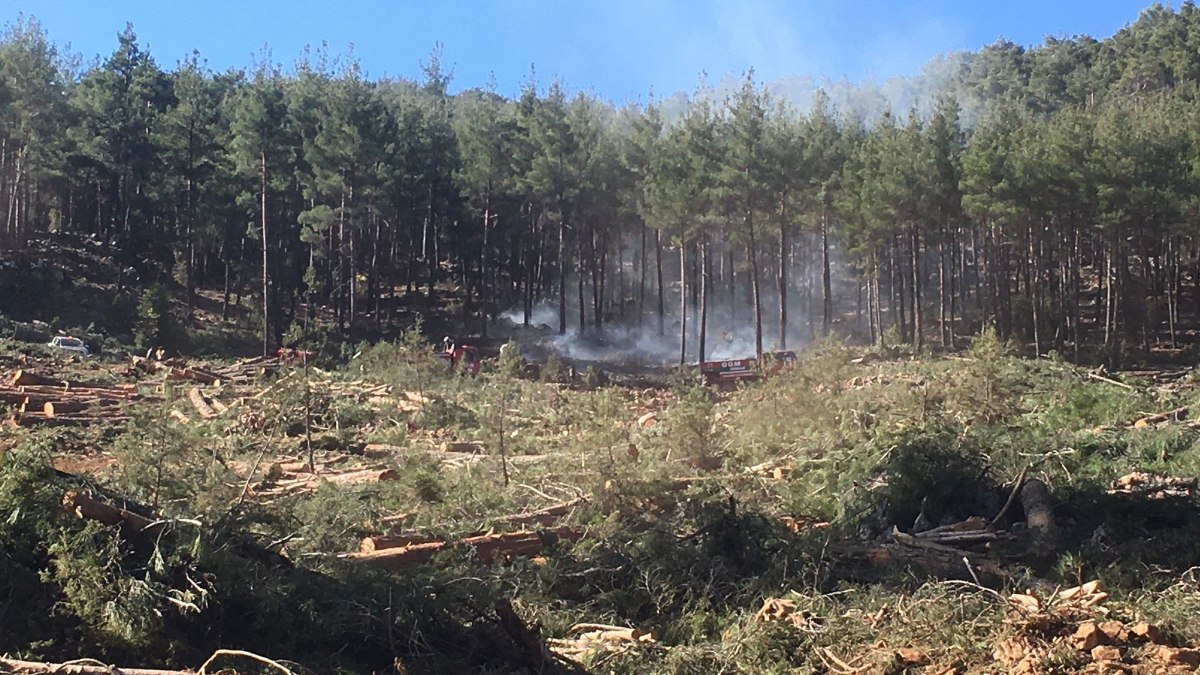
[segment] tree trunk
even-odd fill
[[[706,354],[706,337],[710,290],[711,286],[711,265],[709,253],[709,246],[707,232],[702,235],[701,244],[700,310],[699,323],[698,356],[698,363],[704,362]]]
[[[687,286],[686,282],[687,270],[686,242],[682,241],[680,243],[680,358],[679,363],[682,365],[686,363],[686,337],[687,315]]]
[[[913,313],[913,346],[917,351],[923,348],[924,326],[922,304],[922,282],[920,238],[919,231],[915,225],[910,230],[911,282],[911,302]]]
[[[491,211],[491,196],[490,187],[485,194],[482,228],[482,240],[480,254],[480,287],[479,291],[482,321],[482,330],[481,334],[484,339],[488,339],[488,326],[490,319],[490,307],[493,300],[493,294],[492,283],[489,283],[488,274],[490,270],[490,255],[489,242]]]
[[[566,225],[564,220],[560,220],[558,230],[558,249],[559,287],[558,291],[559,307],[559,325],[558,330],[559,334],[565,334],[567,325],[566,290],[566,241],[565,237]]]
[[[759,270],[753,224],[752,214],[748,214],[749,228],[749,246],[748,253],[751,266],[753,300],[755,319],[755,349],[756,357],[761,357],[763,353],[762,328],[762,308]]]
[[[779,346],[782,350],[787,348],[788,319],[787,294],[788,277],[787,272],[789,264],[789,243],[787,237],[786,206],[781,205],[781,217],[779,233],[779,257],[778,274],[779,314],[780,318],[779,327]]]
[[[655,228],[655,246],[658,302],[658,334],[660,337],[665,336],[665,296],[663,280],[662,250],[661,237],[661,230]]]
[[[647,260],[646,237],[646,226],[642,222],[639,227],[640,239],[639,271],[638,292],[638,312],[637,327],[640,336],[643,326],[645,310],[645,292]]]
[[[263,321],[262,329],[263,347],[263,356],[268,357],[270,349],[270,340],[269,323],[270,319],[269,284],[269,262],[268,255],[269,247],[267,209],[267,162],[264,150],[260,153],[261,167],[261,174],[260,189],[262,253],[262,299]]]
[[[824,206],[822,211],[821,232],[822,260],[822,288],[823,310],[823,334],[828,335],[831,330],[833,307],[829,245],[828,207]]]

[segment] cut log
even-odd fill
[[[350,561],[393,570],[419,565],[429,561],[437,553],[455,544],[470,547],[481,562],[489,562],[498,558],[528,556],[541,552],[544,540],[578,541],[583,535],[583,529],[571,527],[560,527],[537,532],[527,531],[480,535],[464,538],[454,542],[440,541],[413,544],[396,548],[348,554],[345,558]]]
[[[526,527],[534,525],[550,526],[571,512],[573,508],[588,501],[586,495],[571,500],[534,511],[499,517],[496,521],[512,526]]]
[[[15,425],[21,427],[48,426],[84,426],[94,424],[115,424],[128,422],[130,417],[118,414],[60,415],[50,418],[43,412],[26,412],[13,419]]]
[[[80,398],[71,400],[49,401],[42,405],[42,412],[49,418],[83,412],[92,408],[117,406],[120,402],[113,399],[91,398]]]
[[[74,663],[52,663],[28,661],[0,658],[0,672],[15,675],[164,675],[194,675],[194,671],[186,670],[166,670],[158,669],[117,667],[105,665],[90,665]]]
[[[606,624],[590,623],[579,623],[571,626],[568,632],[573,634],[588,633],[599,633],[610,639],[638,640],[649,634],[637,628],[619,626]]]
[[[487,459],[499,461],[497,456],[483,454],[479,451],[463,452],[445,449],[448,444],[442,444],[443,450],[414,448],[386,444],[372,443],[364,446],[363,454],[369,457],[395,456],[399,457],[419,455],[425,455],[438,462],[443,466],[449,468],[457,468]],[[545,460],[545,455],[513,455],[507,457],[507,461],[510,465],[531,464]]]
[[[914,535],[923,538],[934,537],[946,533],[953,533],[989,530],[989,524],[987,520],[981,517],[975,516],[966,520],[951,524],[937,527]]]
[[[76,490],[68,490],[64,495],[62,501],[63,508],[69,512],[74,513],[78,518],[95,520],[109,526],[118,525],[128,526],[137,531],[144,531],[153,526],[155,522],[146,517],[128,510],[108,505],[98,501]]]
[[[365,469],[348,471],[343,473],[319,475],[319,479],[331,483],[341,485],[352,485],[400,480],[400,474],[392,469]]]
[[[32,396],[39,396],[54,397],[58,399],[80,397],[100,397],[125,400],[141,398],[136,390],[107,387],[73,387],[34,385],[23,385],[16,388],[16,391]]]
[[[479,454],[486,454],[486,448],[482,443],[474,441],[448,441],[442,443],[440,447],[442,452],[466,453]]]
[[[365,537],[360,544],[360,552],[367,553],[389,549],[399,548],[416,544],[425,544],[437,542],[438,539],[426,536],[413,534],[404,534],[400,535],[382,535]]]
[[[1047,542],[1051,542],[1057,538],[1057,531],[1050,494],[1044,482],[1036,478],[1031,478],[1025,481],[1021,488],[1019,497],[1024,511],[1028,529],[1037,537]]]
[[[198,387],[192,387],[188,393],[188,397],[191,404],[202,419],[212,419],[216,418],[218,414],[207,402],[203,394]]]
[[[17,369],[14,373],[12,380],[12,386],[43,385],[48,386],[63,387],[67,386],[66,381],[48,376],[21,369]]]
[[[307,474],[311,473],[309,463],[305,460],[291,460],[283,462],[276,462],[274,465],[278,470],[280,474]],[[330,467],[342,465],[348,462],[350,458],[345,455],[336,455],[332,457],[327,457],[317,461],[316,466],[318,471]],[[365,467],[359,467],[360,469],[375,468],[384,468],[382,467]]]
[[[220,383],[220,377],[214,373],[195,368],[177,367],[171,367],[168,372],[167,379],[174,381],[191,381],[208,385],[216,385]]]
[[[77,389],[112,390],[136,393],[136,387],[132,385],[113,385],[101,383],[73,380],[66,380],[22,369],[18,369],[13,373],[12,382],[12,387],[51,387],[57,389],[65,389],[72,390]]]

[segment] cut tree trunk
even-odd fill
[[[1056,526],[1050,494],[1044,482],[1036,478],[1030,478],[1021,486],[1020,499],[1025,515],[1027,527],[1036,537],[1048,541],[1053,541],[1057,535]]]
[[[188,397],[191,404],[202,419],[213,419],[217,417],[218,413],[208,402],[198,387],[192,387],[188,393]]]
[[[433,543],[441,540],[421,535],[409,535],[380,535],[365,537],[360,544],[360,553],[367,553],[404,547],[412,545]]]
[[[119,667],[104,665],[88,665],[72,663],[52,663],[16,660],[0,658],[0,672],[16,675],[137,675],[194,675],[195,671],[185,670],[169,670]]]
[[[128,510],[105,504],[75,490],[69,490],[63,496],[62,503],[64,510],[74,514],[81,519],[95,520],[109,526],[118,525],[127,526],[137,531],[145,531],[154,525],[154,521],[146,517]]]

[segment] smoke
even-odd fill
[[[910,112],[922,119],[928,119],[942,97],[949,95],[958,101],[961,109],[960,124],[965,128],[973,127],[983,103],[977,96],[963,88],[964,77],[971,55],[964,53],[952,53],[932,58],[914,75],[896,76],[882,80],[868,77],[856,82],[846,79],[816,78],[806,75],[786,75],[761,84],[772,98],[785,104],[786,109],[795,116],[806,116],[814,110],[820,92],[825,95],[831,112],[841,125],[874,128],[888,112],[898,118],[905,118]],[[702,98],[719,105],[733,95],[743,85],[741,76],[728,74],[709,87],[692,94],[677,92],[661,100],[660,111],[666,124],[674,124],[685,116],[693,101]]]
[[[526,359],[542,361],[552,353],[567,362],[582,366],[595,363],[610,366],[668,366],[680,363],[680,330],[681,322],[677,257],[664,256],[664,279],[671,280],[664,284],[664,314],[660,336],[656,289],[649,283],[645,289],[645,313],[639,322],[636,288],[628,289],[634,300],[626,303],[624,317],[615,302],[601,329],[595,328],[592,304],[585,306],[586,326],[579,326],[579,309],[575,293],[568,294],[566,333],[558,334],[559,314],[557,299],[533,306],[528,329],[523,326],[524,314],[520,306],[499,314],[493,333],[516,341]],[[709,299],[704,360],[720,360],[752,357],[756,354],[753,301],[749,277],[740,266],[745,262],[739,259],[736,281],[732,288],[717,268],[713,272],[714,287]],[[780,336],[778,287],[773,281],[773,273],[762,272],[762,345],[765,352],[783,348],[801,350],[821,332],[821,293],[817,269],[809,267],[809,276],[793,274],[788,289],[788,326],[785,345]],[[690,286],[688,290],[685,361],[693,365],[699,361],[699,339],[700,325],[698,308],[692,305]],[[835,306],[846,306],[859,286],[844,267],[835,263],[832,268],[834,281]],[[835,326],[843,334],[854,331],[852,327]]]

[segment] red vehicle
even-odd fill
[[[751,381],[776,373],[789,364],[795,363],[797,359],[795,352],[788,350],[779,350],[762,354],[761,361],[753,357],[748,358],[702,362],[700,366],[700,374],[707,385],[733,386],[740,381]]]
[[[448,368],[451,372],[459,370],[472,375],[477,375],[481,368],[481,363],[478,355],[473,347],[465,345],[460,346],[450,343],[445,345],[437,355],[439,359],[447,363]]]
[[[276,357],[282,361],[287,362],[297,360],[310,360],[316,357],[316,352],[294,348],[280,347],[276,353]]]

